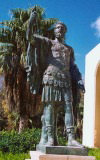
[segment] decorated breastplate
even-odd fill
[[[65,75],[69,70],[70,56],[70,52],[68,48],[62,44],[61,43],[57,43],[53,42],[51,49],[51,52],[48,58],[48,69],[47,67],[46,72],[51,72],[53,74],[57,72],[63,72]],[[51,68],[52,65],[52,70]]]
[[[61,87],[67,87],[69,84],[69,57],[70,59],[68,49],[62,44],[55,43],[53,44],[51,49],[52,53],[48,58],[48,66],[44,73],[43,78],[43,82],[44,84],[48,84]]]

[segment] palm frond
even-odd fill
[[[0,42],[10,42],[10,44],[12,40],[13,42],[12,37],[12,31],[10,29],[6,28],[0,28]]]
[[[21,14],[26,11],[20,8],[16,8],[18,9],[14,9],[10,10],[12,15],[12,18],[15,19],[20,19]]]
[[[58,19],[54,18],[47,18],[49,19],[45,19],[41,21],[41,25],[42,25],[48,28],[48,30],[53,29],[54,28],[54,24],[57,23]]]
[[[12,29],[13,31],[13,29],[17,29],[20,28],[20,30],[23,24],[23,21],[18,19],[14,19],[16,20],[12,20],[1,22],[0,23],[1,24],[3,25],[1,26],[6,26]]]
[[[12,52],[14,45],[10,43],[6,43],[8,42],[4,43],[0,42],[0,55],[4,55],[5,56],[7,54],[12,53]]]

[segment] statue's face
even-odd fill
[[[54,31],[56,39],[57,38],[64,38],[65,34],[66,30],[65,32],[65,27],[61,24],[57,24],[55,27]]]

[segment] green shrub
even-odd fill
[[[91,156],[95,156],[96,158],[96,160],[100,160],[100,148],[95,148],[97,149],[89,149],[88,155]]]
[[[0,151],[4,152],[19,153],[25,152],[25,153],[29,151],[30,150],[35,150],[36,144],[38,144],[40,139],[40,129],[34,129],[36,128],[28,130],[27,130],[19,134],[17,133],[19,132],[14,131],[8,132],[10,131],[1,131],[0,134]]]
[[[0,160],[23,160],[31,158],[30,157],[28,153],[22,153],[16,154],[8,153],[4,153],[0,152]]]
[[[65,146],[67,143],[67,141],[65,133],[63,133],[63,129],[62,128],[58,128],[57,132],[58,140],[58,144],[61,146]]]
[[[0,151],[5,152],[17,153],[21,153],[23,152],[25,153],[31,150],[35,150],[36,146],[36,144],[38,144],[40,140],[40,139],[41,130],[40,129],[32,128],[34,129],[29,129],[19,134],[18,132],[13,130],[11,131],[1,131],[0,134]],[[62,137],[61,134],[62,136],[61,131],[59,131],[58,138],[59,145],[66,145],[66,139],[63,135]]]

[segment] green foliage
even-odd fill
[[[95,148],[97,149],[89,149],[88,157],[89,156],[95,156],[96,158],[96,160],[100,160],[100,148]]]
[[[0,160],[24,160],[30,158],[29,154],[27,153],[20,153],[16,154],[8,153],[4,153],[0,152]]]
[[[17,134],[19,133],[13,130],[11,131],[1,131],[0,134],[0,151],[5,152],[17,153],[21,153],[25,152],[25,153],[31,150],[35,150],[35,147],[37,143],[38,145],[40,138],[40,129],[34,129],[36,128],[28,130],[27,130],[19,134]]]
[[[35,150],[36,146],[36,144],[38,144],[40,140],[41,129],[40,131],[40,129],[32,128],[34,129],[30,129],[26,130],[19,134],[18,132],[14,130],[10,131],[1,131],[0,134],[0,151],[5,152],[17,153],[21,153],[25,152],[25,153],[31,150]],[[57,132],[59,132],[58,137],[59,146],[60,145],[66,145],[66,137],[62,136],[61,135],[60,131]]]
[[[66,135],[63,133],[63,131],[62,127],[59,127],[57,132],[58,140],[58,144],[61,146],[65,146],[67,143]]]
[[[58,144],[61,146],[65,146],[67,143],[66,139],[67,138],[58,136]]]

